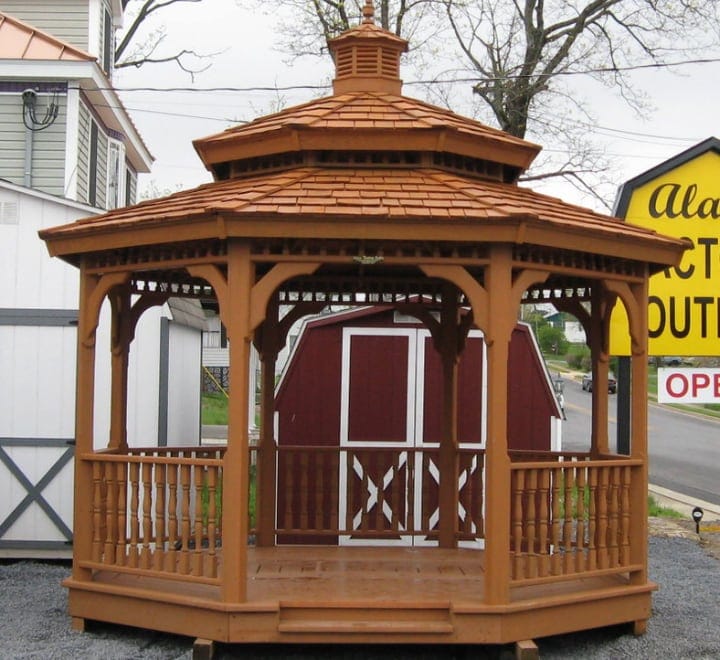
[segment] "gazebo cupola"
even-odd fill
[[[349,30],[327,42],[336,67],[336,76],[333,82],[334,93],[339,94],[355,91],[370,91],[385,92],[400,95],[402,84],[400,77],[400,55],[408,50],[408,42],[374,24],[374,8],[371,0],[367,0],[363,8],[363,22],[353,30]]]
[[[315,167],[325,170],[339,167],[413,169],[429,167],[502,183],[515,183],[522,172],[528,168],[540,150],[539,146],[449,111],[401,94],[400,57],[409,47],[405,40],[375,24],[372,2],[363,7],[363,22],[327,42],[336,67],[332,96],[314,100],[195,141],[194,145],[204,163],[218,181],[253,176],[262,172],[289,170],[302,167]]]

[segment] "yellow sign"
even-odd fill
[[[624,185],[616,213],[630,224],[642,226],[670,236],[690,239],[694,248],[687,250],[680,265],[654,275],[650,280],[648,318],[650,355],[670,355],[691,356],[720,355],[720,141],[713,137]],[[630,355],[626,313],[622,304],[617,304],[611,320],[611,354]]]

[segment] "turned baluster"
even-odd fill
[[[552,518],[552,546],[551,569],[552,575],[560,575],[562,571],[560,550],[561,544],[561,486],[563,473],[562,468],[556,468],[552,470],[552,500],[551,504]]]
[[[620,530],[619,491],[620,468],[614,467],[609,470],[610,483],[609,488],[609,510],[608,514],[609,522],[608,534],[609,556],[610,567],[616,567],[618,563],[619,548],[618,543]]]
[[[208,503],[207,524],[208,548],[208,577],[217,577],[217,558],[216,547],[217,541],[216,528],[217,508],[216,504],[217,490],[217,467],[213,466],[207,470]]]
[[[541,577],[547,576],[549,572],[548,538],[549,516],[548,497],[549,489],[550,473],[549,469],[542,469],[539,473],[538,494],[539,506],[538,517],[539,535],[538,533],[539,545],[539,561],[538,570]]]
[[[165,483],[166,479],[166,465],[158,463],[155,467],[155,540],[154,568],[158,570],[162,570],[165,562],[165,531],[166,513],[165,509],[166,495]]]
[[[622,469],[621,496],[621,525],[620,548],[620,563],[623,567],[630,563],[630,496],[631,468],[627,466]]]
[[[314,458],[315,470],[315,495],[314,528],[317,530],[324,530],[324,515],[325,511],[324,502],[324,485],[325,459],[328,454],[322,453],[317,453]]]
[[[194,548],[192,564],[192,575],[201,577],[203,566],[203,507],[204,495],[208,492],[205,488],[205,469],[200,466],[193,466],[192,470],[192,474],[194,482],[195,498],[195,504],[193,525],[194,533]]]
[[[305,530],[309,529],[309,481],[308,477],[309,469],[308,450],[302,450],[300,457],[300,529]]]
[[[113,467],[113,463],[107,463],[104,470],[105,474],[104,482],[105,488],[105,502],[104,506],[105,520],[105,528],[103,558],[103,562],[107,564],[115,564],[115,548],[117,541],[117,499],[116,484]]]
[[[92,520],[93,531],[92,552],[91,557],[93,561],[97,562],[101,561],[103,552],[104,539],[101,535],[103,518],[102,481],[103,465],[98,461],[94,461],[92,466],[93,480],[93,498],[92,509],[93,513]]]
[[[330,519],[330,529],[334,531],[338,531],[339,521],[339,487],[332,487],[332,484],[339,483],[339,476],[340,454],[332,453],[330,456],[330,476],[328,482],[330,485],[329,489],[330,503],[330,509],[329,513]]]
[[[575,467],[569,466],[564,471],[564,508],[563,541],[563,546],[565,553],[564,558],[563,573],[566,574],[572,571],[574,546],[573,535],[573,524],[575,508],[574,498],[576,494],[574,488],[575,483],[574,474]]]
[[[385,461],[383,460],[386,456],[385,452],[374,455],[377,494],[376,499],[375,522],[374,529],[381,532],[385,527],[385,513],[384,509],[385,503],[385,492],[384,473]]]
[[[180,469],[181,505],[181,538],[180,559],[179,572],[183,574],[188,574],[190,569],[189,562],[189,551],[191,527],[190,508],[190,502],[191,498],[190,493],[190,465],[183,464]]]
[[[476,477],[477,481],[476,494],[477,492],[477,532],[478,538],[484,538],[484,517],[483,513],[484,505],[484,487],[483,483],[484,467],[484,454],[480,453],[477,457]]]
[[[587,570],[594,570],[597,566],[598,562],[597,557],[597,544],[596,540],[597,532],[597,481],[598,475],[597,468],[590,468],[588,472],[589,505],[588,522],[588,539],[587,562]]]
[[[175,572],[177,569],[178,520],[177,515],[178,498],[177,497],[178,490],[177,477],[178,465],[172,464],[168,466],[167,474],[168,502],[168,551],[166,555],[165,571]]]
[[[152,554],[151,546],[153,522],[152,517],[152,464],[143,462],[142,467],[143,510],[142,523],[142,547],[140,559],[140,567],[146,569],[150,568],[151,564]]]
[[[367,458],[367,451],[360,454],[365,461],[361,461],[362,469],[361,503],[361,528],[363,532],[367,532],[369,529],[370,501],[369,482],[369,478],[368,474],[369,470],[369,462]]]
[[[285,513],[283,526],[286,531],[295,528],[294,520],[295,516],[294,511],[294,503],[295,499],[294,486],[294,474],[295,452],[288,452],[283,455],[284,460],[282,462],[285,468],[285,479],[287,487],[284,499],[285,505]]]
[[[600,469],[598,491],[597,539],[598,553],[598,568],[604,569],[608,567],[607,535],[608,531],[608,515],[607,511],[608,507],[608,469],[604,467]]]
[[[526,577],[534,577],[537,575],[536,532],[536,527],[537,513],[536,509],[537,489],[537,470],[531,468],[527,474],[525,494],[526,509],[525,516],[525,532],[527,547],[527,560]]]
[[[129,464],[131,493],[130,500],[130,536],[129,559],[129,567],[137,568],[139,564],[139,468],[139,464],[134,462]]]
[[[123,463],[116,463],[116,470],[117,496],[117,509],[118,513],[117,520],[118,522],[117,527],[115,557],[115,562],[119,565],[124,565],[126,562],[126,540],[127,518],[127,464]]]
[[[575,570],[581,572],[585,570],[586,553],[585,552],[585,517],[586,513],[585,506],[586,482],[586,468],[582,467],[578,467],[577,472],[577,485],[576,530],[576,559]]]
[[[513,470],[512,473],[513,508],[512,506],[513,541],[512,548],[514,559],[513,573],[512,578],[517,579],[525,577],[522,568],[523,546],[522,548],[523,536],[523,508],[524,474],[524,470]]]

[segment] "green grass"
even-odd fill
[[[220,393],[202,393],[201,423],[207,425],[227,425],[228,421],[228,401],[224,394]]]
[[[648,499],[648,515],[651,517],[680,518],[686,517],[681,513],[669,507],[659,505],[653,496],[649,494]]]

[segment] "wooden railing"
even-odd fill
[[[93,474],[90,523],[92,534],[90,556],[77,558],[81,566],[219,585],[221,570],[223,462],[224,448],[136,448],[122,454],[108,450],[79,456]],[[511,581],[516,585],[568,579],[579,575],[622,573],[641,569],[631,563],[631,484],[641,476],[642,462],[615,456],[592,461],[585,453],[511,453],[510,532]],[[438,531],[438,448],[278,447],[277,451],[277,512],[275,532],[280,543],[336,542],[341,537],[356,540],[436,540]],[[484,450],[460,449],[458,453],[458,510],[456,535],[459,540],[484,539]],[[252,473],[247,483],[251,492],[254,487]]]
[[[91,557],[79,559],[82,566],[96,570],[107,569],[215,584],[219,584],[219,550],[222,534],[222,516],[221,505],[223,448],[194,448],[166,448],[132,449],[126,454],[107,452],[81,455],[80,459],[90,464],[92,472],[92,542]]]
[[[437,535],[438,479],[438,450],[429,448],[368,448],[285,446],[277,449],[278,471],[277,533],[282,541],[295,536],[300,543],[305,537],[348,537],[354,539],[399,539],[413,536],[433,538]],[[459,496],[458,519],[458,538],[465,539],[483,538],[483,479],[484,451],[476,449],[460,449],[459,454],[458,486]]]
[[[632,481],[642,468],[642,462],[630,459],[594,460],[572,457],[550,464],[548,460],[529,462],[513,462],[511,469],[511,577],[514,583],[533,583],[575,577],[581,573],[619,573],[640,569],[631,565],[630,528],[631,511],[630,490]]]

